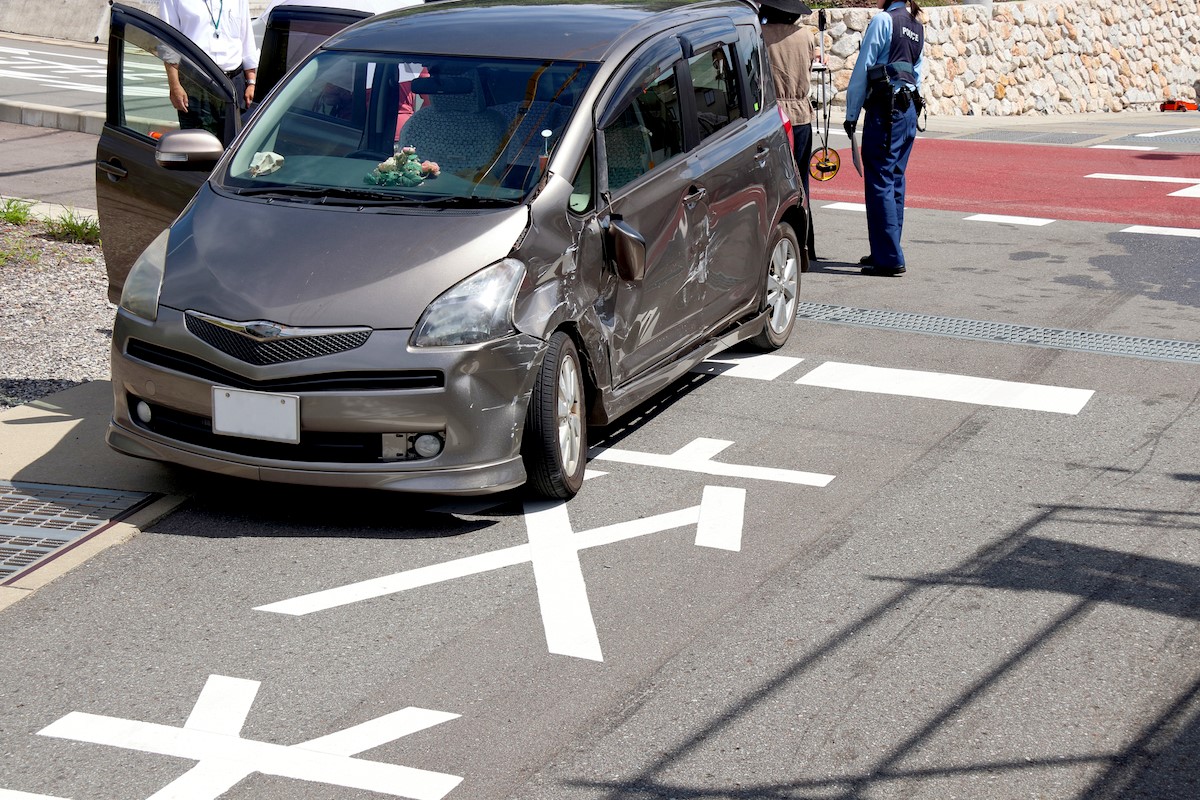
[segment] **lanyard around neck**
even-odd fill
[[[204,0],[205,6],[213,26],[214,30],[213,38],[219,38],[219,27],[221,18],[223,14],[223,0],[221,0],[216,15],[214,16],[211,5],[211,0]]]

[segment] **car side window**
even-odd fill
[[[736,49],[745,75],[747,94],[749,101],[750,112],[755,115],[765,106],[763,93],[762,62],[760,47],[761,39],[755,30],[747,26],[738,26],[739,38]]]
[[[644,88],[622,110],[613,122],[604,128],[604,142],[609,190],[615,190],[646,173],[655,166],[684,151],[684,141],[677,75],[674,67],[664,70],[658,67],[647,71],[641,84]]]
[[[740,101],[736,61],[731,53],[732,47],[722,43],[711,51],[699,54],[689,59],[696,110],[701,139],[707,138],[742,116]]]
[[[182,128],[204,128],[224,141],[226,132],[226,100],[210,90],[211,83],[198,66],[157,37],[140,28],[130,25],[123,28],[123,49],[119,127],[156,139],[164,132]],[[197,100],[193,113],[186,115],[177,112],[170,100],[169,71],[177,73],[180,85],[190,98]]]
[[[587,212],[593,207],[593,183],[594,163],[593,150],[590,146],[572,183],[572,190],[568,202],[570,210],[575,213],[580,214]]]

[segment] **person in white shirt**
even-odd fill
[[[234,83],[240,109],[244,110],[253,102],[259,54],[252,32],[248,0],[159,0],[159,17],[197,44]],[[172,60],[169,54],[165,56],[171,104],[179,114],[181,128],[206,128],[221,138],[224,134],[224,110],[209,93],[202,91],[184,76],[181,81],[178,55]]]

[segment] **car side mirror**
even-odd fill
[[[209,171],[221,157],[224,151],[221,141],[209,131],[200,129],[182,129],[163,133],[158,142],[155,153],[156,162],[165,169],[182,170],[200,170]]]
[[[618,276],[623,280],[640,282],[644,278],[646,259],[646,244],[644,238],[631,226],[619,219],[614,218],[609,221],[608,231],[612,238],[614,259]]]

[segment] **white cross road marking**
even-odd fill
[[[997,223],[1002,223],[1033,226],[1044,226],[1057,221],[1053,219],[1014,216],[985,214],[977,214],[963,218],[967,221],[973,221]]]
[[[1132,151],[1154,151],[1159,149],[1159,148],[1152,146],[1118,145],[1093,145],[1089,149],[1121,150]]]
[[[1087,390],[1007,381],[941,373],[874,367],[834,362],[826,362],[799,379],[798,384],[828,388],[952,401],[982,405],[1077,415],[1094,394],[1094,390]]]
[[[740,552],[744,518],[746,493],[744,489],[725,487],[706,487],[702,500],[695,541],[697,546]]]
[[[549,652],[597,661],[604,661],[578,554],[565,504],[561,502],[528,504],[524,511],[543,625]]]
[[[410,707],[328,735],[289,747],[241,738],[238,734],[260,684],[254,681],[211,675],[186,725],[182,728],[73,711],[40,731],[41,735],[189,759],[199,762],[195,767],[152,796],[150,800],[214,800],[253,772],[349,788],[362,789],[414,800],[441,800],[463,780],[458,776],[355,758],[351,756],[453,719],[457,714]]]
[[[767,354],[759,354],[747,356],[725,355],[715,358],[710,358],[691,370],[694,373],[706,374],[771,381],[777,378],[804,360],[799,358]]]
[[[299,616],[523,563],[532,563],[548,649],[551,653],[598,661],[603,658],[578,555],[581,550],[697,524],[697,545],[735,551],[740,550],[745,497],[745,490],[706,486],[699,506],[574,533],[564,502],[526,503],[525,514],[529,543],[350,584],[262,606],[255,610]]]
[[[1200,128],[1190,128],[1186,129],[1182,129],[1145,133],[1136,134],[1137,137],[1142,138],[1151,138],[1191,133],[1200,131]]]
[[[1183,197],[1200,197],[1200,178],[1189,178],[1162,176],[1148,176],[1123,174],[1095,173],[1084,176],[1088,178],[1175,184],[1186,184],[1187,188],[1174,192],[1169,193],[1168,196]]]
[[[1122,233],[1145,234],[1150,235],[1166,235],[1196,238],[1200,238],[1200,229],[1196,229],[1165,227],[1146,226],[1136,225],[1125,228],[1120,231]]]
[[[712,457],[734,443],[729,441],[699,438],[669,456],[614,448],[595,448],[590,455],[593,460],[603,460],[657,467],[724,477],[736,477],[821,487],[827,486],[833,479],[832,475],[784,469],[742,465],[713,461]]]

